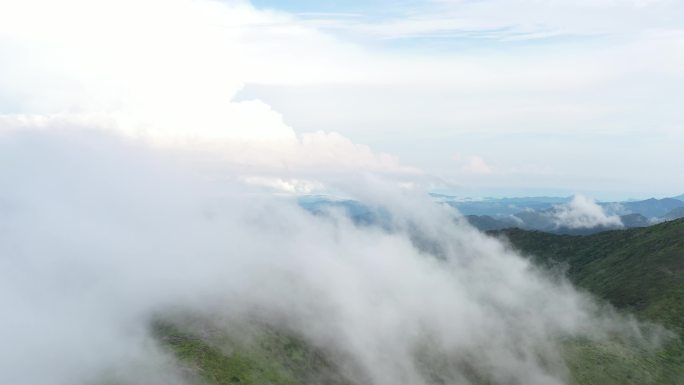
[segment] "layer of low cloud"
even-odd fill
[[[344,217],[312,215],[299,207],[295,200],[264,193],[236,180],[207,178],[206,169],[177,151],[161,150],[121,136],[82,130],[11,130],[0,134],[0,240],[0,298],[7,311],[1,321],[0,382],[16,384],[77,384],[110,377],[126,383],[183,383],[183,376],[174,374],[173,360],[161,352],[147,332],[150,321],[171,311],[211,319],[230,333],[230,324],[220,324],[221,319],[254,320],[288,330],[346,362],[345,377],[370,384],[429,384],[432,380],[422,363],[426,355],[448,363],[441,375],[458,382],[474,374],[495,383],[565,384],[568,380],[559,345],[563,339],[580,337],[600,340],[614,334],[640,339],[637,324],[606,312],[562,280],[552,279],[498,241],[453,220],[454,213],[446,206],[435,204],[426,195],[397,187],[378,176],[361,179],[353,174],[339,175],[333,183],[352,197],[392,215],[387,228],[357,227]]]

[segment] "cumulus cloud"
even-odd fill
[[[193,148],[185,153],[201,163],[209,152],[240,179],[278,190],[294,192],[316,191],[325,188],[319,178],[352,171],[384,173],[402,179],[405,175],[415,179],[422,172],[400,163],[396,157],[371,151],[369,147],[354,142],[339,134],[321,131],[297,133],[284,122],[280,114],[258,99],[232,100],[246,82],[267,81],[272,72],[292,59],[292,53],[272,49],[272,41],[279,41],[290,49],[308,51],[301,59],[332,41],[314,30],[288,24],[288,15],[255,10],[248,2],[189,1],[93,1],[69,0],[59,5],[39,0],[31,0],[21,4],[0,3],[0,52],[5,59],[0,64],[0,74],[13,74],[17,76],[0,76],[0,100],[7,101],[0,106],[0,129],[38,129],[75,128],[118,133],[164,148]],[[313,72],[299,68],[282,72],[275,81],[300,79],[303,72],[315,79]],[[32,10],[42,8],[51,17],[35,16]],[[333,69],[328,75],[345,79]],[[149,28],[150,20],[154,20],[154,28]]]
[[[555,206],[550,215],[556,226],[577,229],[599,227],[607,227],[619,228],[624,227],[621,218],[617,215],[608,215],[602,207],[593,200],[582,195],[575,195],[569,203]]]

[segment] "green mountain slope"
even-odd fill
[[[608,301],[625,312],[633,313],[643,320],[659,322],[678,335],[684,334],[684,219],[664,223],[646,228],[612,231],[586,236],[556,235],[542,232],[511,229],[492,233],[509,240],[512,245],[542,265],[566,268],[568,278],[578,286]],[[222,335],[207,335],[206,330],[200,337],[184,329],[161,322],[154,327],[161,344],[176,356],[180,365],[206,384],[349,384],[329,354],[309,346],[302,340],[272,328],[262,327],[253,329],[248,340]],[[684,340],[673,338],[655,350],[620,340],[605,341],[601,343],[579,340],[566,341],[564,355],[574,383],[580,385],[684,385]],[[492,384],[491,382],[475,380],[475,384]]]
[[[657,321],[677,330],[684,330],[684,219],[662,223],[650,227],[617,231],[610,231],[587,236],[571,236],[513,229],[504,230],[498,234],[504,234],[516,248],[531,256],[540,264],[563,263],[568,265],[568,276],[575,284],[608,301],[617,307],[631,311],[645,318]]]
[[[295,385],[299,384],[316,385],[350,385],[350,382],[340,375],[339,370],[332,362],[325,353],[307,344],[300,338],[268,326],[255,324],[248,327],[238,324],[230,335],[218,332],[210,332],[210,328],[203,328],[201,335],[191,332],[195,327],[180,327],[168,322],[156,322],[153,326],[154,333],[161,345],[175,356],[180,367],[194,379],[196,383],[207,385],[225,385],[229,384],[250,385]]]
[[[659,322],[678,335],[656,352],[642,352],[619,345],[605,346],[571,344],[568,349],[568,363],[578,384],[684,384],[684,342],[679,336],[684,335],[684,220],[677,220],[645,228],[605,232],[587,236],[570,236],[512,229],[504,230],[495,234],[506,236],[513,246],[533,258],[537,263],[548,266],[562,266],[567,268],[567,277],[578,286],[606,300],[626,312],[632,313],[642,320]]]

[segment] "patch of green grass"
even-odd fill
[[[216,335],[208,339],[198,337],[171,324],[158,322],[154,327],[155,334],[164,347],[170,350],[184,368],[193,373],[208,385],[280,385],[313,384],[345,385],[350,383],[340,375],[336,367],[320,352],[294,336],[265,327],[259,327],[249,341],[224,335]]]

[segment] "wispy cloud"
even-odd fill
[[[332,15],[322,15],[321,19],[337,20],[331,25],[335,28],[385,39],[432,38],[489,39],[498,40],[532,40],[563,36],[598,36],[639,33],[653,29],[660,30],[664,28],[679,30],[681,26],[674,15],[684,12],[679,2],[659,0],[651,1],[533,1],[488,0],[476,1],[445,0],[417,2],[410,5],[398,6],[391,15],[381,16],[371,5],[365,18],[356,17],[352,20]]]

